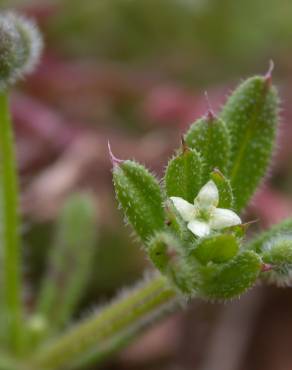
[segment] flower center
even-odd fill
[[[209,222],[213,209],[213,207],[211,208],[200,208],[198,209],[197,218],[198,219],[205,222]]]

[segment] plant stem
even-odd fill
[[[122,336],[129,337],[129,332],[133,333],[137,331],[148,322],[168,311],[179,302],[177,294],[168,284],[165,278],[160,275],[156,275],[149,280],[141,284],[136,288],[125,293],[111,304],[74,327],[67,333],[41,348],[37,354],[31,360],[31,364],[33,368],[40,368],[43,370],[55,370],[71,368],[82,365],[83,359],[85,363],[90,356],[94,357],[93,352],[97,351],[97,357],[104,358],[101,353],[103,347],[103,353],[113,353],[115,349],[121,348],[121,343],[128,343],[127,338],[125,341],[121,340]]]
[[[4,314],[7,320],[8,325],[7,332],[8,344],[13,350],[18,350],[20,343],[22,315],[21,292],[20,251],[18,207],[18,185],[15,154],[14,152],[13,137],[9,109],[8,96],[4,93],[0,93],[0,163],[1,173],[0,178],[1,200],[1,233],[0,237],[3,250],[3,278],[4,282],[3,286],[4,290],[3,302],[4,306]]]

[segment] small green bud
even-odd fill
[[[227,261],[231,259],[238,253],[239,249],[239,245],[237,240],[235,236],[231,234],[220,234],[201,239],[198,243],[194,250],[191,254],[199,261],[204,264],[206,264],[211,261],[215,263],[222,263]]]
[[[262,255],[264,263],[265,262],[273,265],[286,264],[292,265],[292,237],[280,236],[271,240],[263,246],[263,251]]]
[[[292,281],[292,219],[288,219],[274,226],[269,230],[262,233],[248,244],[248,248],[257,252],[262,258],[263,262],[271,266],[270,271],[265,272],[262,277],[264,280],[281,286],[286,285]]]
[[[206,114],[208,115],[198,120],[193,124],[191,126],[185,136],[186,143],[189,147],[197,150],[202,156],[203,161],[205,165],[202,177],[202,185],[208,181],[211,171],[217,168],[225,175],[228,168],[230,156],[230,140],[228,131],[224,122],[212,114]]]
[[[39,60],[43,45],[41,35],[33,22],[23,17],[10,12],[5,12],[0,15],[0,91],[5,89],[27,74],[32,72]]]
[[[263,275],[263,279],[269,282],[271,282],[279,286],[284,286],[290,284],[292,280],[292,236],[289,237],[285,236],[279,236],[266,243],[263,247],[262,259],[266,264],[270,265],[271,269]]]
[[[125,161],[115,162],[113,169],[113,180],[117,198],[128,220],[134,229],[145,243],[155,232],[163,229],[165,225],[164,222],[165,218],[164,217],[163,200],[159,184],[155,177],[143,166],[131,160],[127,160]]]
[[[231,135],[231,160],[227,175],[230,179],[235,198],[235,210],[239,211],[243,209],[254,192],[265,174],[270,161],[276,134],[276,129],[278,118],[278,97],[276,89],[271,84],[271,77],[270,74],[266,76],[257,76],[250,78],[241,84],[232,94],[225,105],[220,116],[226,123]]]
[[[167,167],[165,175],[165,185],[167,196],[170,197],[174,196],[183,198],[189,202],[193,202],[195,197],[200,189],[201,187],[202,181],[201,177],[202,173],[202,161],[198,152],[194,149],[190,149],[183,144],[183,148],[182,153],[171,159]]]
[[[205,266],[203,266],[199,269],[201,282],[200,280],[197,288],[197,294],[208,299],[215,300],[220,300],[229,299],[237,297],[253,286],[261,271],[262,263],[260,257],[252,251],[244,251],[236,256],[228,262],[221,264],[210,263]]]
[[[265,246],[272,240],[274,240],[279,237],[292,237],[292,219],[290,218],[289,218],[277,224],[272,227],[267,231],[261,233],[248,244],[247,248],[253,250],[258,253],[262,253],[265,249]]]

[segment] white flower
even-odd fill
[[[193,205],[182,198],[178,197],[171,197],[172,202],[184,221],[188,222],[187,228],[194,234],[199,237],[203,237],[209,235],[212,230],[219,230],[236,225],[241,224],[241,220],[237,214],[229,209],[217,208],[219,201],[219,195],[218,190],[214,182],[212,180],[205,184],[202,188],[195,199]]]

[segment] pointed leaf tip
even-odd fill
[[[211,110],[209,109],[207,112],[206,117],[208,122],[210,122],[214,121],[216,117],[215,113]]]
[[[272,83],[272,75],[274,68],[274,64],[273,60],[270,60],[269,64],[269,68],[265,75],[264,74],[264,78],[268,86]]]
[[[212,172],[212,173],[217,174],[220,178],[224,179],[224,175],[223,174],[218,168],[214,168]]]
[[[113,167],[117,166],[122,163],[125,161],[117,158],[117,156],[116,158],[112,152],[109,140],[108,142],[108,149],[110,157],[111,162],[113,166]]]
[[[251,225],[259,222],[259,219],[254,219],[256,220],[253,220],[243,223],[240,225],[239,225],[245,233],[247,230],[250,226]]]
[[[190,149],[198,150],[203,163],[202,170],[202,178],[201,185],[208,181],[211,173],[215,167],[220,168],[223,174],[228,170],[230,158],[229,156],[230,152],[230,135],[224,122],[212,113],[210,113],[209,118],[205,115],[193,123],[185,135],[185,140]]]
[[[181,141],[182,149],[183,153],[185,153],[189,151],[189,148],[185,140],[183,135],[181,135]]]
[[[206,115],[207,121],[213,121],[216,117],[216,116],[211,105],[207,91],[205,91],[205,97],[207,104],[208,109]]]
[[[261,266],[261,272],[265,272],[270,271],[274,268],[273,267],[272,265],[267,263],[263,263]]]

